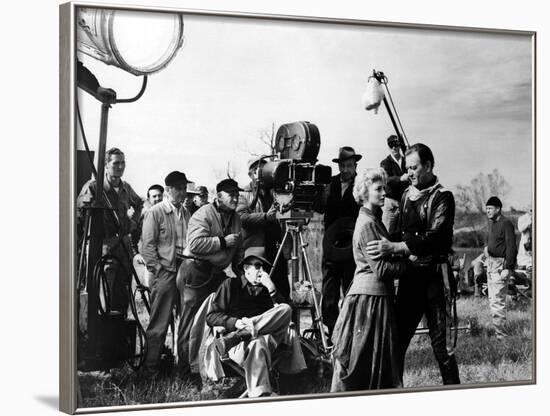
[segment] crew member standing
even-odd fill
[[[145,371],[154,375],[158,372],[158,366],[162,347],[164,343],[167,331],[173,316],[172,312],[179,299],[178,290],[176,286],[176,274],[183,257],[183,251],[186,245],[187,224],[191,215],[183,204],[186,194],[186,187],[189,182],[183,172],[173,171],[165,177],[166,193],[166,199],[150,208],[145,216],[143,224],[141,254],[144,260],[148,271],[152,277],[149,282],[151,290],[151,308],[149,322],[146,333],[147,343],[147,353],[144,365]]]
[[[131,280],[130,272],[132,265],[131,259],[133,259],[131,234],[137,230],[143,204],[142,200],[128,183],[122,180],[126,165],[124,152],[117,148],[110,148],[105,155],[105,169],[104,192],[113,210],[104,209],[104,236],[102,250],[103,256],[108,254],[114,256],[106,262],[105,270],[111,302],[111,310],[126,316],[129,303],[128,290]],[[97,196],[97,184],[96,179],[90,179],[83,187],[77,199],[77,216],[81,226],[86,209],[90,207]]]
[[[282,231],[276,216],[277,209],[270,192],[264,189],[258,187],[258,171],[261,165],[265,164],[265,161],[260,158],[253,158],[248,163],[248,174],[251,180],[240,195],[237,210],[241,220],[243,229],[243,251],[250,247],[263,247],[268,261],[273,262],[277,253],[277,244],[281,242],[281,237]],[[281,258],[273,271],[272,279],[279,293],[287,301],[289,300],[290,292],[286,259]]]
[[[388,176],[386,187],[386,195],[383,210],[382,221],[386,228],[391,237],[396,231],[399,209],[399,203],[403,193],[409,184],[409,181],[405,166],[405,159],[402,155],[401,151],[404,147],[402,142],[397,135],[390,135],[386,141],[391,152],[386,158],[381,161],[380,165],[385,171]]]
[[[354,224],[359,212],[359,206],[353,196],[353,189],[356,175],[357,163],[363,156],[356,154],[354,148],[346,146],[339,149],[338,158],[333,159],[333,163],[338,163],[340,173],[332,178],[329,188],[329,192],[324,217],[325,235],[334,222],[341,218],[352,217]],[[327,253],[323,253],[322,313],[324,323],[328,328],[330,337],[339,313],[338,305],[341,292],[345,293],[351,282],[355,271],[355,264],[353,259],[342,262],[335,262],[327,259]]]
[[[493,323],[495,330],[496,338],[502,340],[506,335],[505,327],[506,317],[506,298],[508,291],[508,282],[511,275],[513,274],[516,262],[517,250],[513,223],[507,218],[502,215],[502,203],[498,197],[493,196],[488,199],[486,206],[486,213],[489,220],[488,227],[487,260],[486,258],[487,270],[488,296]]]
[[[178,271],[177,284],[181,298],[181,314],[178,329],[178,363],[183,376],[192,376],[190,364],[189,349],[189,338],[194,316],[208,295],[216,291],[218,287],[228,276],[223,271],[231,264],[234,270],[238,270],[238,265],[242,258],[241,222],[236,210],[241,189],[233,179],[225,179],[216,185],[217,197],[213,203],[202,206],[194,213],[189,222],[186,248],[184,252],[184,259]]]

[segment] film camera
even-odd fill
[[[259,183],[262,188],[272,190],[275,202],[279,205],[278,219],[301,217],[311,217],[315,208],[319,202],[323,191],[330,182],[332,172],[330,167],[316,163],[320,147],[320,135],[317,126],[307,121],[300,121],[280,126],[276,134],[275,146],[279,159],[266,162],[259,171]]]

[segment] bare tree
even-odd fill
[[[261,142],[265,144],[268,148],[269,152],[268,154],[275,154],[276,152],[276,141],[275,124],[276,123],[272,122],[270,128],[262,131],[259,138]]]
[[[471,190],[469,186],[457,185],[454,195],[456,204],[457,211],[468,213],[471,212],[473,206],[472,201]]]
[[[217,181],[221,181],[221,180],[229,178],[233,179],[234,178],[238,175],[239,171],[238,169],[232,162],[228,161],[225,169],[218,168],[214,168],[213,171],[214,176]]]
[[[463,212],[484,212],[486,202],[490,196],[497,196],[504,201],[512,188],[509,184],[498,170],[494,169],[491,173],[487,174],[481,173],[477,175],[470,181],[470,185],[465,186],[461,185],[456,185],[455,199],[457,203],[457,209]]]
[[[265,155],[271,155],[276,153],[276,135],[275,124],[273,121],[269,127],[259,131],[257,138],[260,143],[256,142],[256,141],[251,145],[248,141],[237,144],[237,152],[245,154],[251,157],[259,157]]]

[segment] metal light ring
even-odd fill
[[[107,46],[118,65],[126,71],[138,76],[151,74],[159,71],[165,68],[171,61],[182,47],[184,42],[183,29],[183,18],[181,14],[175,15],[178,20],[178,27],[177,42],[173,48],[171,44],[168,48],[164,58],[160,60],[160,64],[145,71],[141,71],[128,64],[124,59],[117,46],[113,32],[113,27],[115,11],[104,11],[107,15],[106,18],[108,23],[103,27],[107,32],[104,38],[109,40]]]

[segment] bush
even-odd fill
[[[453,246],[461,248],[479,248],[484,246],[484,236],[482,232],[475,230],[477,231],[466,231],[455,233],[454,238],[454,242]]]

